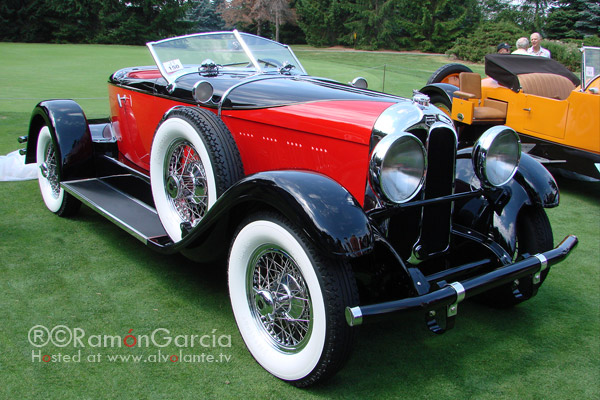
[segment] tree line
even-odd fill
[[[600,32],[600,2],[587,0],[334,0],[4,0],[0,6],[0,41],[75,43],[138,44],[162,38],[195,32],[222,30],[234,27],[291,44],[306,43],[316,46],[342,45],[365,49],[417,50],[444,52],[453,46],[457,40],[475,34],[483,25],[497,24],[512,32],[541,32],[550,39],[575,39],[598,36]]]

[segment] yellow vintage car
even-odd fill
[[[481,79],[479,74],[471,72],[469,68],[460,64],[447,64],[434,73],[428,83],[421,91],[429,96],[432,103],[448,114],[454,121],[462,141],[467,144],[475,139],[490,125],[506,125],[518,132],[521,138],[523,151],[535,157],[547,166],[561,168],[600,180],[600,48],[583,47],[581,79],[554,60],[537,56],[492,54],[485,57],[485,78]]]

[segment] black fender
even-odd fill
[[[223,257],[216,249],[228,250],[233,234],[243,219],[251,213],[260,210],[272,210],[280,213],[301,229],[311,243],[325,255],[348,257],[357,257],[371,251],[374,246],[373,232],[367,216],[358,202],[348,191],[331,178],[314,172],[285,170],[262,172],[246,177],[236,183],[224,193],[202,219],[201,223],[187,234],[170,251],[181,251],[185,256],[194,260],[209,260]]]
[[[419,92],[427,95],[431,97],[432,94],[439,94],[446,97],[452,104],[453,93],[459,89],[459,88],[453,85],[445,83],[432,83],[434,84],[429,84],[420,89]]]
[[[514,253],[516,246],[516,224],[519,213],[526,206],[535,206],[550,208],[558,206],[559,202],[559,193],[557,184],[552,175],[537,161],[529,155],[522,153],[519,166],[513,179],[501,189],[509,196],[499,199],[498,204],[493,204],[494,196],[484,196],[473,199],[459,206],[457,213],[459,217],[459,223],[464,224],[483,233],[491,232],[495,240],[510,254]],[[478,182],[471,162],[471,147],[458,151],[456,174],[457,186],[470,187],[474,181]]]
[[[30,122],[25,163],[35,163],[38,134],[41,128],[47,124],[59,158],[59,172],[60,180],[64,181],[95,176],[93,160],[93,146],[90,131],[87,120],[83,111],[77,103],[71,100],[50,100],[40,102],[33,110]]]

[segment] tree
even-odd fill
[[[557,6],[552,8],[546,19],[545,32],[548,38],[555,39],[576,38],[578,35],[574,28],[578,16],[578,12],[571,4],[572,2],[568,0],[566,1],[562,0]]]
[[[575,38],[582,38],[587,36],[600,34],[600,3],[581,0],[560,0],[551,10],[548,14],[545,28],[547,36],[554,39]]]
[[[408,39],[417,38],[418,42],[413,40],[412,44],[426,51],[445,51],[453,44],[455,40],[472,32],[481,19],[481,13],[476,0],[424,0],[419,3],[415,3],[409,0],[403,0],[402,12],[405,17],[398,21],[408,34]]]
[[[579,0],[575,2],[580,4],[580,10],[578,14],[578,19],[575,24],[576,31],[583,36],[594,35],[600,35],[600,2],[586,1]]]
[[[20,1],[8,0],[0,4],[0,40],[31,42],[91,42],[98,28],[98,11],[102,5],[102,0],[24,0]]]
[[[294,10],[290,8],[289,0],[270,0],[270,8],[272,19],[270,21],[274,23],[276,31],[275,37],[275,41],[279,41],[280,31],[280,26],[287,22],[295,23],[297,19],[296,15]]]
[[[459,59],[475,62],[482,62],[486,54],[495,53],[497,44],[502,42],[515,43],[518,38],[527,35],[527,32],[513,22],[499,21],[501,22],[490,22],[480,24],[474,32],[467,36],[457,39],[453,47],[448,50],[445,54],[454,56]]]
[[[220,9],[223,18],[228,26],[234,27],[240,24],[256,24],[257,35],[261,36],[263,23],[272,23],[275,27],[275,40],[279,41],[279,32],[280,26],[286,22],[296,22],[296,17],[295,13],[290,7],[289,0],[231,0],[223,3]]]
[[[339,38],[346,37],[350,40],[351,30],[345,26],[345,22],[349,19],[352,14],[347,5],[344,1],[336,0],[298,0],[295,5],[298,18],[298,24],[306,36],[307,43],[316,46],[331,46],[339,43]]]
[[[530,13],[533,9],[532,30],[537,31],[543,31],[542,27],[545,21],[546,14],[549,8],[548,5],[549,5],[548,0],[522,0],[522,11]]]
[[[348,17],[345,26],[351,32],[356,35],[356,46],[366,48],[387,48],[391,49],[418,48],[428,51],[444,51],[451,46],[455,39],[465,35],[472,30],[480,18],[479,8],[476,0],[424,0],[417,2],[410,0],[357,0],[345,4],[343,8]],[[340,37],[340,41],[346,44],[344,37]]]
[[[190,0],[188,4],[188,9],[185,18],[191,25],[191,29],[195,32],[221,31],[225,26],[225,22],[221,16],[219,10],[222,6],[225,0]]]

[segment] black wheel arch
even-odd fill
[[[59,160],[59,173],[61,181],[93,177],[95,173],[93,157],[94,153],[91,135],[86,117],[80,106],[72,100],[50,100],[40,102],[33,110],[30,122],[25,163],[36,163],[36,150],[39,131],[44,125],[48,126]]]
[[[361,206],[348,191],[332,179],[321,174],[307,171],[290,170],[261,172],[247,177],[237,182],[222,195],[204,217],[200,224],[175,245],[166,246],[161,250],[171,252],[180,251],[189,258],[196,260],[216,259],[226,255],[226,251],[217,253],[217,249],[229,249],[229,242],[238,226],[250,212],[261,211],[273,211],[279,213],[301,229],[308,239],[324,254],[343,257],[357,257],[372,251],[374,244],[373,233],[368,219]]]
[[[449,100],[451,105],[453,97],[454,92],[458,90],[459,88],[453,85],[445,83],[432,83],[434,84],[429,84],[421,88],[420,92],[429,96],[430,98],[433,95],[439,95],[443,96]]]
[[[504,188],[510,196],[500,210],[492,211],[493,206],[483,199],[472,200],[479,203],[479,212],[475,213],[467,211],[470,220],[469,225],[475,227],[491,223],[491,231],[495,240],[503,246],[510,254],[514,253],[516,246],[516,235],[514,231],[519,213],[526,207],[533,206],[544,208],[552,208],[559,205],[559,191],[556,182],[551,174],[537,161],[527,154],[522,154],[519,167],[514,177]],[[474,176],[474,172],[471,161],[471,147],[460,151],[457,160],[456,179],[468,187]],[[497,216],[490,222],[488,218],[491,211]],[[470,209],[477,209],[476,205],[470,204]],[[461,210],[457,210],[457,214],[461,216]]]

